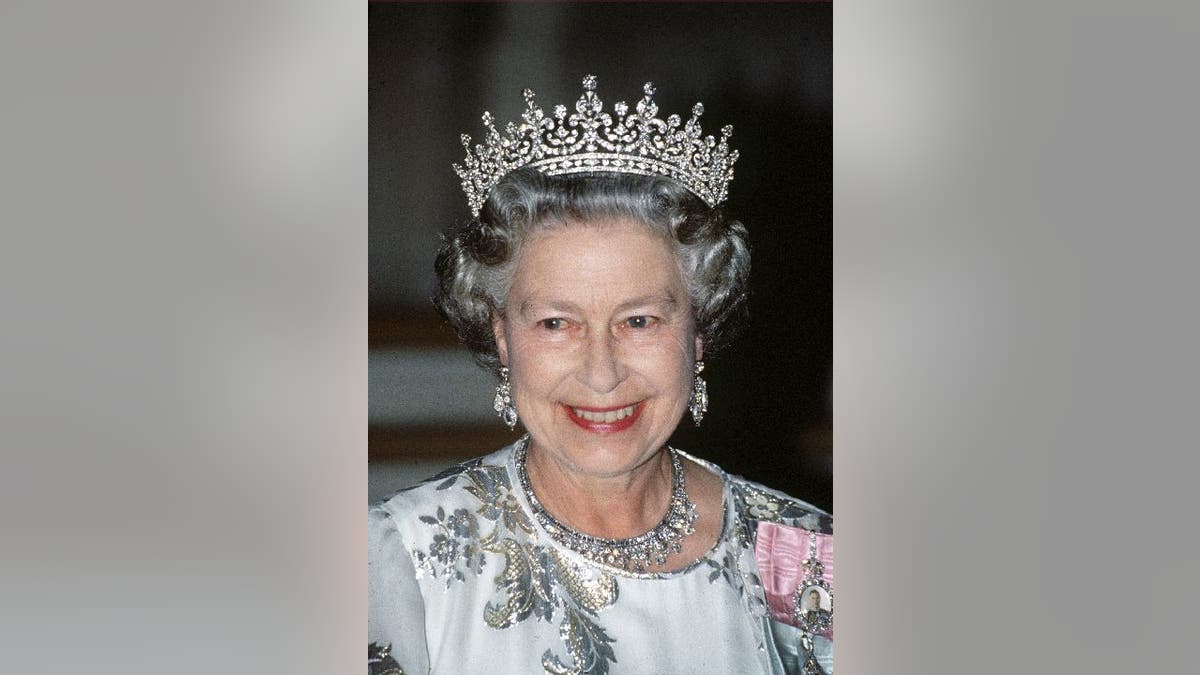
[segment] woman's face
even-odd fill
[[[690,396],[694,360],[701,357],[701,344],[694,331],[692,312],[681,271],[668,242],[639,221],[619,220],[600,223],[576,224],[535,232],[523,243],[503,316],[493,324],[501,362],[510,368],[514,403],[531,438],[531,451],[546,453],[573,472],[599,477],[619,476],[647,461],[664,445],[681,418]]]

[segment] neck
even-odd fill
[[[611,476],[589,475],[545,452],[538,451],[532,441],[526,455],[526,471],[533,491],[545,510],[558,521],[586,534],[608,538],[628,538],[644,533],[657,525],[667,511],[673,488],[673,472],[670,454],[665,448],[628,472]]]

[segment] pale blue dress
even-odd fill
[[[669,573],[637,574],[592,562],[554,542],[539,526],[519,486],[511,445],[485,457],[467,462],[373,506],[369,512],[369,642],[374,646],[373,673],[402,671],[405,675],[482,673],[517,674],[794,673],[802,672],[798,630],[768,617],[753,548],[756,522],[765,520],[830,534],[832,525],[830,515],[808,504],[724,472],[710,463],[685,455],[721,477],[724,483],[724,528],[713,549],[686,569]],[[832,641],[816,635],[813,653],[826,673],[832,673]]]

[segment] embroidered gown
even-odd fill
[[[758,523],[771,523],[830,535],[831,519],[827,513],[778,492],[725,473],[712,464],[681,453],[724,479],[724,522],[716,545],[687,569],[666,573],[635,573],[595,563],[553,541],[535,519],[517,480],[514,445],[465,463],[395,495],[369,510],[369,632],[371,673],[538,673],[583,675],[673,673],[799,673],[805,660],[798,630],[775,618],[785,618],[768,609],[754,548]],[[829,635],[816,635],[811,655],[826,673],[832,673],[832,641]]]

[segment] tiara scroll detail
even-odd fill
[[[557,105],[549,116],[536,104],[534,91],[526,88],[523,93],[526,104],[520,123],[509,122],[501,135],[491,114],[485,111],[481,119],[487,130],[482,143],[471,146],[471,137],[464,133],[461,138],[466,154],[463,164],[452,165],[461,180],[473,216],[477,218],[491,190],[511,171],[529,165],[549,176],[596,172],[667,176],[677,181],[712,207],[724,202],[738,152],[729,148],[732,125],[723,126],[720,138],[703,135],[699,120],[705,109],[701,103],[694,104],[691,117],[685,124],[678,115],[671,114],[666,120],[658,118],[658,107],[652,98],[656,91],[652,83],[644,84],[644,95],[631,114],[624,100],[613,105],[615,116],[605,111],[596,92],[597,77],[589,75],[583,79],[583,92],[570,116],[565,105]]]

